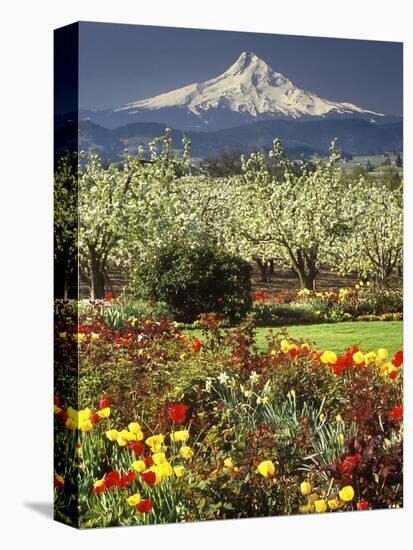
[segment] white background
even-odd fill
[[[407,375],[405,407],[406,443],[405,510],[260,519],[140,528],[121,528],[80,532],[53,522],[50,517],[52,458],[51,438],[52,352],[52,29],[79,20],[100,21],[292,34],[405,41],[405,89],[406,271],[406,313],[405,334],[412,334],[410,318],[412,274],[408,237],[411,232],[412,133],[412,35],[408,1],[397,0],[293,1],[280,3],[275,0],[186,2],[181,0],[144,2],[123,0],[15,1],[2,2],[0,135],[1,139],[1,195],[0,342],[0,541],[7,550],[31,545],[59,550],[70,549],[122,547],[209,548],[319,548],[357,550],[364,548],[407,548],[407,535],[413,531],[407,517],[412,514],[412,496],[411,379],[411,346],[406,337]]]

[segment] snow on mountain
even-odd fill
[[[201,83],[196,83],[146,99],[132,102],[115,110],[119,114],[123,113],[132,115],[157,111],[164,113],[172,109],[184,110],[189,116],[198,118],[201,124],[208,124],[212,111],[238,113],[243,122],[279,117],[299,119],[301,117],[324,117],[332,115],[366,115],[385,116],[382,114],[367,110],[350,103],[343,103],[327,100],[295,86],[290,80],[280,73],[273,70],[267,63],[252,52],[243,52],[235,62],[223,74]]]

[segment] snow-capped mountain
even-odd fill
[[[195,129],[207,131],[276,118],[286,118],[300,120],[319,118],[336,118],[349,117],[374,119],[385,116],[349,103],[334,102],[320,97],[313,93],[300,89],[282,74],[272,69],[267,63],[252,52],[243,52],[234,63],[221,75],[200,83],[196,83],[149,98],[131,102],[115,110],[112,114],[113,118],[118,118],[124,123],[139,121],[150,122],[161,122],[182,129]]]

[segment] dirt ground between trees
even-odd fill
[[[300,288],[298,277],[296,277],[291,269],[275,269],[271,277],[270,282],[262,282],[260,271],[257,264],[253,262],[253,276],[252,281],[254,290],[265,290],[267,291],[285,289],[285,288],[296,289]],[[316,290],[325,290],[331,288],[337,288],[353,286],[358,282],[359,278],[355,276],[341,276],[325,268],[320,270],[316,280]],[[107,290],[111,292],[116,296],[122,293],[129,282],[128,276],[120,270],[115,270],[110,273],[111,286],[109,284]],[[88,298],[89,291],[86,285],[81,284],[80,289],[80,294],[81,298]],[[394,283],[402,284],[402,278],[394,276]]]

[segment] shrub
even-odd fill
[[[377,285],[372,285],[369,287],[364,287],[358,290],[358,297],[357,312],[359,315],[368,314],[399,313],[403,311],[403,288],[388,288]]]
[[[161,249],[149,260],[142,263],[139,269],[139,275],[151,298],[168,304],[177,311],[177,321],[192,322],[202,313],[216,312],[221,318],[227,318],[232,322],[236,322],[244,318],[251,306],[251,275],[252,269],[249,263],[242,259],[215,250],[209,246],[199,246],[192,248],[185,244],[174,244]]]

